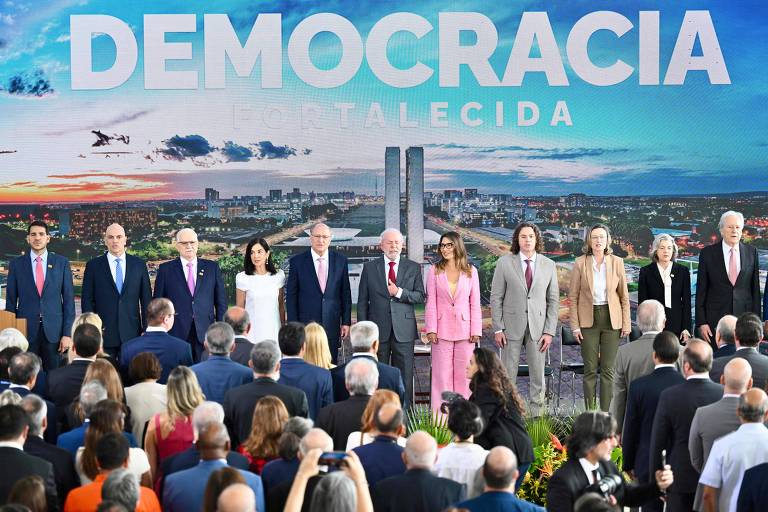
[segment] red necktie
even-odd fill
[[[525,277],[527,288],[529,291],[532,285],[532,281],[533,277],[532,276],[531,262],[530,258],[525,260],[526,264]]]
[[[388,280],[392,282],[394,284],[396,284],[396,275],[394,269],[396,263],[394,261],[390,261],[389,263]]]
[[[40,256],[37,256],[36,259],[35,273],[35,277],[36,285],[39,296],[42,296],[44,284],[44,277],[42,265],[42,260]]]

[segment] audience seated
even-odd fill
[[[48,506],[45,490],[45,485],[43,479],[37,475],[30,475],[16,481],[12,488],[8,497],[8,503],[12,503],[21,506],[25,506],[31,512],[46,512],[52,509],[57,509],[58,505],[51,504],[51,507]]]
[[[474,437],[483,431],[483,425],[481,412],[478,406],[462,398],[458,398],[449,403],[447,424],[454,437],[452,442],[440,450],[435,467],[436,476],[447,478],[466,485],[468,492],[472,488],[477,472],[483,465],[489,452],[479,445],[473,443]]]
[[[721,357],[733,355],[736,351],[735,340],[735,328],[737,320],[737,317],[733,315],[724,315],[719,321],[716,328],[715,339],[717,347],[712,356],[716,359]]]
[[[387,403],[375,410],[375,428],[379,433],[370,444],[357,447],[353,451],[359,458],[364,469],[368,483],[373,487],[378,481],[391,476],[400,475],[406,471],[402,456],[403,448],[397,444],[397,439],[405,433],[404,416],[402,408],[395,404]]]
[[[102,339],[100,330],[91,324],[82,324],[77,327],[73,334],[73,350],[74,358],[70,364],[53,370],[48,374],[47,383],[48,387],[46,395],[56,406],[60,422],[63,418],[67,408],[79,395],[87,369],[93,362],[101,347]]]
[[[278,441],[283,431],[283,427],[289,418],[288,412],[280,399],[273,396],[266,396],[259,399],[255,406],[252,421],[252,429],[247,439],[236,450],[249,460],[249,470],[260,475],[265,463],[278,457]]]
[[[313,426],[312,420],[298,417],[288,418],[278,441],[278,450],[279,458],[266,463],[261,473],[265,495],[269,496],[269,491],[278,484],[293,479],[298,469],[299,463],[298,453],[301,440]]]
[[[129,370],[130,380],[136,383],[124,389],[127,406],[131,412],[131,431],[143,448],[148,423],[154,415],[164,412],[167,407],[167,392],[166,385],[157,382],[161,375],[162,368],[156,356],[150,352],[143,352],[136,355],[131,362]]]
[[[36,354],[28,352],[24,352],[14,356],[10,361],[8,369],[10,383],[9,389],[20,395],[22,398],[33,392],[31,390],[35,388],[38,376],[42,366],[41,360]],[[46,400],[46,409],[47,425],[50,427],[45,430],[44,437],[45,441],[49,443],[55,444],[57,436],[57,418],[55,405],[51,402]]]
[[[764,389],[768,378],[768,357],[759,353],[757,348],[763,336],[763,323],[755,313],[742,313],[737,320],[734,333],[736,350],[733,355],[719,358],[713,362],[710,376],[713,381],[719,382],[725,366],[732,358],[739,357],[746,359],[752,368],[752,376],[755,387]]]
[[[228,487],[237,483],[246,484],[246,480],[237,469],[229,467],[222,467],[211,474],[206,485],[203,499],[202,512],[216,512],[218,499],[221,493]],[[255,498],[251,498],[251,506],[255,506]],[[249,490],[251,489],[245,485]]]
[[[86,373],[83,379],[83,383],[87,383],[93,381],[97,381],[105,385],[107,393],[107,398],[126,405],[124,390],[122,384],[118,371],[115,368],[109,361],[103,358],[97,358],[93,363],[88,366]],[[79,399],[75,399],[71,405],[67,407],[65,424],[68,429],[76,428],[81,425],[85,419],[85,415],[79,403]],[[131,411],[126,406],[125,410],[126,416],[126,431],[130,432]],[[136,442],[134,438],[132,446],[136,446]]]
[[[280,328],[278,336],[279,348],[283,355],[280,365],[280,374],[279,383],[303,390],[307,398],[310,418],[315,420],[320,409],[333,403],[333,396],[331,375],[329,371],[306,362],[303,358],[305,351],[305,329],[302,323],[296,322],[289,322]]]
[[[216,508],[216,512],[256,512],[255,497],[253,490],[245,484],[239,483],[227,486],[221,493],[217,501]]]
[[[122,505],[128,510],[143,510],[149,507],[140,507],[142,494],[146,491],[153,492],[145,487],[140,489],[139,483],[134,474],[123,468],[119,468],[112,471],[105,480],[102,489],[102,498],[105,500],[118,503]],[[157,511],[161,510],[156,496],[152,493],[151,498],[153,502],[150,509]]]
[[[376,429],[375,424],[375,412],[382,405],[386,403],[391,403],[401,407],[399,396],[390,390],[380,389],[373,393],[364,410],[361,419],[361,430],[350,433],[347,439],[346,448],[347,452],[359,446],[372,442],[379,433]],[[399,437],[397,443],[404,448],[407,440],[403,437]]]
[[[253,374],[250,369],[230,359],[230,354],[235,347],[234,331],[226,322],[215,322],[210,325],[205,336],[204,346],[210,355],[206,360],[191,366],[191,370],[195,372],[202,391],[207,400],[223,403],[226,392],[231,389],[253,381]]]
[[[344,450],[349,436],[353,432],[361,430],[361,419],[364,411],[372,395],[376,389],[379,377],[378,369],[374,361],[366,357],[354,358],[344,366],[345,385],[350,395],[348,399],[336,402],[320,410],[316,425],[327,432],[332,437],[335,450]]]
[[[303,391],[277,382],[280,369],[280,351],[276,342],[272,340],[264,340],[254,345],[251,354],[250,366],[254,374],[254,381],[232,389],[226,393],[224,402],[225,420],[233,443],[236,447],[247,438],[251,432],[253,413],[257,401],[263,396],[272,395],[282,400],[290,416],[297,416],[308,417],[308,405],[306,396]]]
[[[23,352],[22,349],[17,346],[11,346],[0,351],[0,391],[7,389],[10,385],[8,369],[11,359],[16,355]]]
[[[235,336],[234,347],[230,353],[230,359],[242,365],[247,366],[249,365],[251,349],[253,345],[247,337],[246,334],[250,331],[251,325],[249,316],[247,312],[244,308],[236,306],[231,306],[225,314],[223,321],[232,327]],[[210,355],[206,349],[201,356],[201,361],[207,360]]]
[[[9,347],[18,347],[23,352],[27,352],[29,345],[28,341],[22,332],[17,329],[12,327],[8,327],[0,331],[0,352]]]
[[[329,347],[327,336],[323,327],[316,322],[310,322],[304,327],[305,331],[305,351],[303,357],[306,362],[324,369],[330,370],[336,367],[332,362],[332,358]]]

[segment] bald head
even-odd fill
[[[664,307],[660,302],[650,299],[642,302],[637,308],[636,314],[638,327],[642,333],[656,331],[663,331],[665,324],[665,312]]]
[[[736,357],[726,364],[721,380],[721,384],[725,385],[724,393],[731,394],[741,394],[752,387],[752,368],[747,360],[739,357]]]
[[[399,404],[389,402],[381,405],[376,412],[374,420],[375,426],[379,433],[384,435],[397,436],[403,434],[403,410]]]
[[[231,326],[236,336],[244,336],[250,329],[250,319],[248,313],[243,307],[233,306],[228,308],[224,316],[223,321]]]
[[[756,388],[752,388],[741,395],[739,401],[737,412],[740,418],[742,423],[763,423],[766,419],[766,412],[768,412],[768,396],[762,389]]]
[[[216,422],[207,424],[199,431],[196,446],[201,455],[201,459],[206,460],[225,458],[230,448],[230,441],[228,433],[225,426],[221,423]]]
[[[418,431],[411,434],[408,438],[404,453],[404,461],[408,469],[420,468],[427,469],[432,469],[437,457],[437,444],[434,438],[425,432]]]
[[[116,257],[121,257],[124,252],[127,240],[125,232],[122,226],[116,223],[114,223],[106,228],[104,236],[104,241],[109,253]]]
[[[329,451],[333,451],[333,440],[324,430],[317,428],[313,428],[300,440],[299,450],[301,455],[304,455],[313,449],[320,449],[327,452]]]
[[[684,373],[686,377],[695,374],[707,373],[711,370],[712,366],[713,353],[710,344],[701,339],[693,338],[687,344],[684,353]]]
[[[248,485],[240,483],[236,483],[226,487],[221,493],[217,501],[217,512],[256,512],[255,501],[256,501],[254,492]]]
[[[733,315],[724,315],[718,322],[716,329],[716,343],[718,347],[729,344],[735,344],[735,330],[737,319],[737,317]]]
[[[517,459],[515,455],[509,448],[502,446],[497,446],[490,450],[486,458],[483,468],[483,475],[486,481],[486,490],[491,491],[503,491],[514,492],[514,485],[518,476]]]

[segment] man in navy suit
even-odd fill
[[[737,501],[737,512],[756,512],[763,511],[765,506],[768,501],[768,488],[765,484],[768,480],[768,462],[754,466],[746,470],[743,477]]]
[[[142,352],[150,352],[156,355],[162,366],[162,373],[158,383],[166,384],[170,372],[178,365],[191,366],[193,362],[191,349],[188,343],[183,340],[169,334],[172,329],[176,318],[173,304],[167,299],[152,299],[147,308],[148,327],[145,334],[123,343],[119,359],[123,374],[127,377],[131,362],[135,356]]]
[[[305,349],[305,335],[304,326],[297,322],[289,322],[279,330],[278,339],[280,350],[283,356],[280,365],[280,376],[278,383],[300,389],[306,394],[309,408],[309,418],[315,420],[320,409],[333,403],[333,387],[330,372],[326,369],[315,366],[304,361],[303,357]]]
[[[406,470],[405,463],[402,456],[404,450],[397,442],[399,437],[405,435],[405,427],[403,423],[404,414],[401,407],[393,403],[385,403],[374,412],[374,424],[378,434],[371,443],[359,446],[353,449],[358,456],[365,471],[368,484],[373,487],[378,482],[386,478],[404,474]]]
[[[150,282],[146,264],[142,259],[126,254],[125,249],[127,239],[123,227],[118,224],[111,224],[105,231],[104,239],[108,252],[88,262],[84,271],[81,303],[83,312],[96,312],[103,322],[104,351],[114,358],[118,358],[121,344],[140,335],[146,325],[146,309],[152,297]]]
[[[14,356],[11,360],[8,368],[10,384],[9,389],[16,393],[23,398],[32,393],[32,390],[35,386],[38,375],[41,369],[41,362],[39,358],[36,354],[29,352],[23,352]],[[49,443],[55,444],[57,436],[57,423],[56,408],[52,401],[45,400],[47,412],[46,416],[48,427],[45,433],[45,440]]]
[[[34,221],[29,225],[27,240],[30,246],[30,253],[18,257],[10,262],[7,281],[6,310],[27,321],[27,337],[29,344],[29,350],[40,355],[46,370],[53,369],[59,366],[60,355],[72,346],[70,334],[75,315],[74,292],[71,268],[67,258],[47,251],[50,236],[47,224],[41,221]]]
[[[359,321],[350,328],[350,338],[353,354],[352,359],[361,357],[370,359],[376,363],[379,375],[377,389],[387,389],[397,393],[402,403],[405,404],[405,395],[404,384],[399,369],[376,360],[379,347],[379,333],[378,326],[372,321]],[[345,383],[345,370],[349,362],[331,369],[331,374],[333,381],[333,398],[336,403],[345,400],[350,396]]]
[[[291,258],[285,292],[287,316],[287,321],[298,321],[306,324],[313,321],[321,324],[327,335],[333,362],[336,363],[340,339],[348,335],[351,322],[351,312],[352,306],[350,285],[348,273],[347,258],[338,252],[329,250],[332,234],[330,229],[326,224],[318,223],[310,231],[311,249]]]
[[[736,351],[735,340],[735,330],[737,319],[734,315],[725,315],[718,321],[716,329],[715,337],[717,349],[714,350],[713,357],[715,359],[722,357],[733,355]]]
[[[170,334],[187,341],[191,344],[195,360],[199,360],[203,350],[203,342],[206,330],[212,322],[222,320],[227,308],[227,302],[223,278],[218,264],[214,261],[197,258],[198,240],[196,233],[191,228],[183,228],[176,233],[176,245],[180,257],[159,265],[154,292],[154,298],[167,298],[172,302],[177,313],[177,317]]]
[[[223,404],[225,394],[230,389],[253,381],[253,374],[251,369],[231,360],[229,355],[235,347],[235,335],[231,326],[224,322],[214,322],[208,329],[205,336],[205,346],[210,355],[206,360],[191,366],[191,370],[195,372],[201,389],[207,400]]]

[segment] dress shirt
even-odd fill
[[[180,256],[180,260],[183,272],[185,283],[187,282],[189,270],[187,266],[188,263],[192,263],[192,271],[193,279],[196,286],[198,262],[196,257],[192,260],[187,260]]]
[[[605,257],[603,260],[602,264],[598,267],[594,256],[592,256],[593,286],[593,305],[603,305],[607,304],[607,267]]]
[[[36,266],[36,259],[38,256],[41,257],[41,262],[44,280],[47,275],[47,261],[48,253],[46,249],[44,252],[38,255],[32,250],[30,250],[29,253],[31,260],[32,265],[32,269],[33,283],[36,278],[35,274]]]
[[[676,368],[676,366],[673,362],[672,364],[658,364],[654,366],[654,370],[661,368],[669,367],[672,368]]]
[[[116,281],[116,260],[120,259],[120,263],[122,270],[123,277],[123,281],[125,282],[126,272],[126,253],[124,252],[118,257],[114,256],[111,252],[107,252],[107,257],[109,264],[109,266],[113,281],[117,282]],[[186,276],[186,266],[185,269],[185,278]]]
[[[596,483],[595,478],[595,471],[597,471],[597,481],[601,478],[599,471],[599,463],[593,464],[583,457],[578,460],[581,466],[585,473],[590,484]]]
[[[0,447],[6,447],[15,448],[19,450],[23,451],[23,444],[17,443],[19,442],[9,441],[3,441],[1,442],[0,443]]]
[[[657,263],[657,267],[661,277],[664,287],[664,306],[669,309],[671,309],[672,300],[671,297],[672,280],[671,273],[673,265],[671,261],[665,270],[661,265]]]
[[[525,276],[525,272],[527,267],[526,260],[530,259],[531,263],[530,264],[532,275],[535,275],[535,267],[536,263],[537,253],[534,252],[533,256],[529,258],[525,256],[522,252],[518,252],[519,255],[522,271],[523,276]]]
[[[319,265],[319,261],[318,261],[321,257],[324,258],[325,263],[326,275],[326,284],[327,282],[327,274],[329,267],[329,252],[330,251],[326,250],[325,254],[321,256],[312,249],[311,250],[311,254],[313,261],[316,274],[317,276]]]
[[[30,392],[30,388],[28,386],[24,385],[15,384],[11,383],[8,388],[9,389],[20,388],[25,389]]]
[[[391,260],[385,255],[384,257],[385,267],[385,282],[389,283],[388,282],[389,278],[389,266],[390,260],[395,262],[393,270],[396,277],[399,268],[399,264],[400,256],[399,254],[395,260]],[[402,288],[398,286],[398,290],[395,297],[399,299],[402,295]]]
[[[167,332],[165,328],[161,326],[147,326],[147,327],[144,332]]]
[[[727,243],[723,241],[722,244],[726,274],[728,274],[729,270],[730,254],[731,249],[733,249],[736,266],[737,276],[741,269],[740,257],[739,244],[732,248]]]
[[[698,374],[693,374],[687,377],[686,376],[686,380],[695,380],[693,379],[709,380],[710,378],[708,373],[702,373]]]

